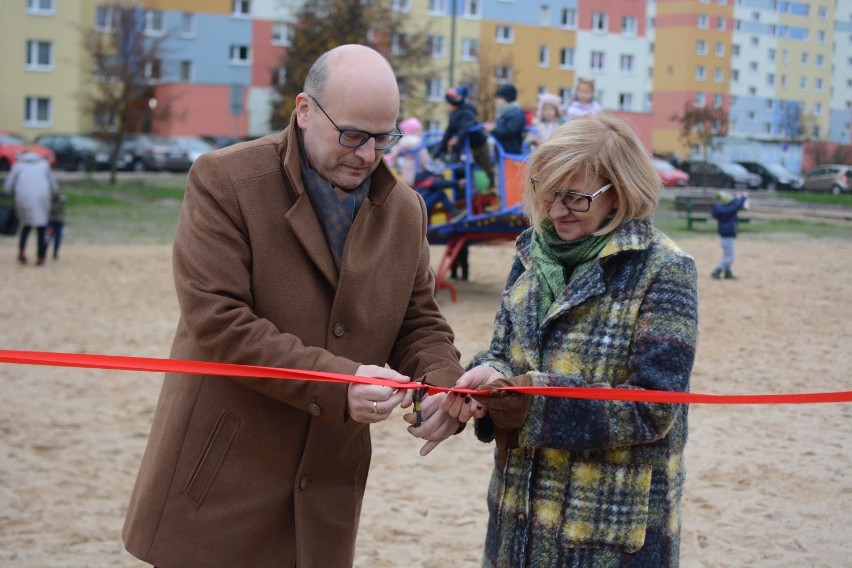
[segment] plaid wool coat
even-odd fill
[[[519,436],[520,447],[510,451],[504,467],[495,467],[488,492],[489,519],[483,567],[662,567],[678,565],[681,501],[684,479],[683,452],[687,435],[687,405],[602,401],[533,396],[530,410]],[[508,376],[528,374],[535,386],[593,386],[687,392],[698,336],[697,275],[694,261],[646,219],[622,223],[596,259],[578,267],[539,325],[539,282],[532,267],[530,228],[517,239],[517,251],[503,296],[490,349],[476,355],[470,365],[487,364]],[[488,416],[476,423],[477,436],[488,443],[493,437],[493,424]]]

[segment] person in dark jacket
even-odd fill
[[[723,255],[712,274],[713,279],[721,279],[723,272],[726,279],[735,279],[731,267],[735,257],[735,244],[738,221],[738,211],[747,207],[747,197],[742,193],[738,193],[736,197],[725,191],[718,191],[716,196],[717,203],[713,206],[711,214],[717,221],[717,231],[720,237]]]
[[[504,152],[511,154],[522,154],[526,123],[526,116],[516,101],[517,97],[517,88],[511,84],[503,84],[497,90],[495,95],[496,115],[496,123],[487,123],[484,128],[499,142]]]
[[[494,174],[486,132],[480,127],[476,107],[467,101],[469,89],[462,85],[450,89],[445,96],[449,111],[448,125],[440,142],[433,150],[432,155],[436,158],[443,158],[449,153],[448,162],[453,163],[459,161],[469,137],[471,151],[474,161],[487,174],[490,189],[495,186]]]

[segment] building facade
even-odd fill
[[[728,111],[728,138],[770,142],[805,137],[845,144],[852,142],[852,0],[816,0],[796,2],[763,0],[385,0],[417,30],[428,30],[432,52],[431,71],[424,84],[408,85],[403,95],[403,114],[416,112],[430,129],[440,129],[447,118],[442,96],[451,85],[467,83],[480,101],[488,101],[498,83],[515,83],[522,108],[534,110],[539,92],[556,93],[568,104],[578,77],[595,78],[597,101],[631,122],[650,151],[688,156],[696,151],[679,141],[680,126],[671,118],[688,104],[718,106]],[[145,36],[163,38],[162,65],[140,71],[151,84],[151,110],[169,106],[169,120],[152,120],[148,128],[167,135],[259,136],[268,133],[276,84],[286,80],[283,64],[302,0],[138,0]],[[4,54],[4,87],[0,92],[0,127],[31,137],[50,132],[91,132],[110,124],[110,117],[93,115],[84,108],[92,67],[81,38],[84,29],[110,33],[110,3],[97,0],[29,0],[0,3],[0,46]]]

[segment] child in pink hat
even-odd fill
[[[399,126],[403,136],[400,141],[387,156],[388,163],[397,171],[400,176],[409,186],[414,187],[416,174],[424,169],[430,158],[429,154],[422,141],[422,123],[415,117],[409,117],[402,121]]]

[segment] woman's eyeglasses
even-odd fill
[[[558,190],[551,196],[542,200],[547,204],[551,205],[558,199],[566,209],[577,212],[588,212],[593,201],[613,186],[609,183],[591,194],[586,194],[570,190]],[[536,191],[536,185],[540,181],[531,176],[530,180],[534,191]]]

